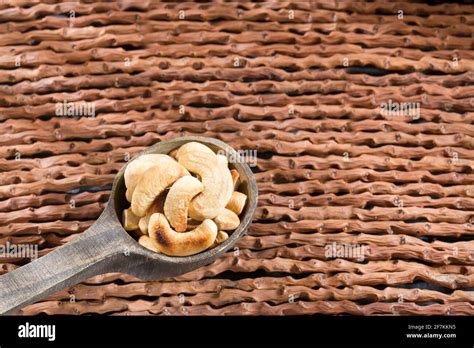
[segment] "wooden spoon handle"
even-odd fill
[[[125,253],[124,248],[127,244],[124,232],[116,229],[116,225],[108,222],[111,218],[100,219],[79,237],[54,251],[7,274],[0,277],[0,314],[12,313],[26,305],[34,302],[64,288],[96,275],[120,270],[119,264],[124,261]]]

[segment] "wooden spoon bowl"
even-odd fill
[[[120,220],[122,211],[130,205],[125,199],[124,166],[115,177],[109,200],[105,209],[95,223],[80,236],[71,242],[40,258],[7,274],[0,277],[0,314],[12,313],[28,304],[32,303],[66,287],[76,284],[95,275],[112,272],[120,272],[129,274],[145,280],[157,280],[186,273],[212,262],[235,244],[246,232],[256,211],[258,191],[255,179],[249,167],[244,163],[229,163],[230,167],[237,170],[240,176],[240,191],[248,195],[247,203],[241,215],[241,223],[225,242],[211,249],[192,256],[180,257],[173,257],[151,251],[142,246],[125,231]],[[221,150],[235,158],[240,158],[235,150],[221,141],[213,138],[189,136],[157,143],[139,154],[129,162],[144,154],[166,154],[188,142],[195,141],[205,144],[216,152]]]

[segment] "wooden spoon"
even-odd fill
[[[241,191],[248,196],[247,204],[241,215],[241,222],[239,226],[225,242],[207,251],[187,257],[172,257],[150,251],[137,243],[123,228],[119,217],[128,204],[125,198],[124,166],[116,176],[107,206],[96,222],[79,237],[50,253],[34,261],[0,277],[0,314],[12,313],[23,307],[46,297],[51,294],[89,278],[100,274],[112,272],[123,272],[145,280],[157,280],[168,277],[172,277],[186,273],[212,262],[235,244],[237,240],[243,236],[252,221],[256,209],[258,192],[255,179],[249,167],[244,163],[233,163],[229,165],[239,172],[241,180]],[[144,154],[158,153],[167,154],[171,151],[190,141],[201,142],[216,151],[222,150],[236,158],[239,156],[234,149],[217,139],[202,137],[182,137],[172,140],[158,143],[137,155],[134,159]]]

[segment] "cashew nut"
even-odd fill
[[[187,225],[187,221],[188,209],[191,199],[198,194],[203,191],[204,187],[202,183],[199,180],[192,176],[184,176],[177,180],[171,187],[165,201],[164,208],[164,214],[173,228],[178,232],[182,232],[186,231]]]
[[[123,210],[122,215],[122,222],[123,226],[126,231],[131,231],[135,230],[139,228],[138,226],[139,220],[140,218],[133,213],[130,208]]]
[[[178,148],[175,149],[171,151],[170,151],[168,155],[175,159],[176,159],[176,155],[178,150]]]
[[[144,235],[140,237],[138,241],[140,245],[144,246],[146,248],[155,252],[159,252],[151,238],[145,235]]]
[[[223,166],[223,161],[218,159],[218,157],[211,149],[204,145],[196,142],[189,142],[180,147],[177,153],[178,162],[191,172],[199,175],[204,186],[204,190],[191,201],[189,208],[189,216],[194,219],[201,220],[214,218],[224,209],[232,194],[233,190],[233,184],[231,175],[227,165]]]
[[[125,185],[127,189],[126,194],[126,199],[130,202],[132,201],[133,193],[136,187],[139,182],[142,175],[149,169],[155,166],[165,169],[171,166],[175,166],[178,164],[174,159],[167,155],[161,154],[146,154],[139,157],[128,164],[125,170],[124,175]]]
[[[232,211],[228,209],[224,209],[218,216],[214,218],[214,222],[215,222],[219,230],[232,230],[236,229],[239,225],[240,224],[240,220],[237,214]]]
[[[134,214],[141,217],[145,215],[147,211],[159,194],[181,177],[187,174],[183,167],[176,162],[173,161],[167,166],[165,170],[159,166],[152,167],[142,174],[140,179],[133,192],[131,206],[132,210]]]
[[[195,254],[204,251],[212,245],[216,238],[218,230],[216,225],[212,220],[206,219],[195,229],[193,231],[182,233],[174,231],[170,226],[165,216],[159,213],[156,213],[151,216],[148,227],[150,237],[158,251],[170,256],[186,256]]]
[[[232,211],[238,215],[240,215],[245,205],[247,197],[245,194],[238,191],[234,191],[227,205],[226,204],[226,208]]]
[[[231,174],[233,183],[234,190],[237,190],[238,187],[240,183],[239,184],[239,179],[240,175],[237,170],[233,169],[230,170]]]
[[[138,226],[140,230],[144,235],[148,235],[148,226],[149,220],[152,214],[157,213],[163,213],[165,200],[167,196],[167,190],[165,190],[158,196],[147,211],[146,215],[140,218],[138,225]]]
[[[228,168],[228,157],[214,153],[212,149],[198,142],[189,142],[170,152],[169,155],[153,154],[142,155],[128,165],[125,170],[124,177],[126,188],[126,197],[132,206],[122,212],[123,227],[138,239],[139,243],[150,250],[172,256],[186,256],[195,254],[220,244],[229,238],[228,232],[236,229],[240,223],[239,215],[245,207],[247,196],[243,193],[236,191],[240,183],[238,170]]]
[[[140,230],[144,235],[148,235],[148,226],[149,220],[151,216],[151,215],[148,214],[143,217],[140,218],[139,223],[138,225]]]
[[[223,243],[223,242],[229,238],[229,236],[226,232],[222,231],[218,231],[218,233],[214,242],[211,246],[211,248],[212,248]]]

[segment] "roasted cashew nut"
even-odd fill
[[[246,203],[247,197],[245,194],[238,191],[234,191],[232,194],[231,198],[226,206],[226,208],[232,211],[238,215],[240,215],[244,208]]]
[[[240,183],[239,180],[240,175],[237,170],[233,169],[230,170],[231,174],[234,188],[234,190],[238,190],[237,189]]]
[[[165,190],[156,198],[150,207],[147,211],[146,215],[140,218],[139,221],[138,225],[139,229],[144,235],[148,235],[148,223],[150,218],[152,214],[157,213],[163,213],[164,209],[164,205],[166,197],[166,190]]]
[[[209,147],[197,142],[189,142],[170,152],[169,155],[153,154],[142,155],[127,166],[124,175],[125,184],[127,188],[126,197],[132,206],[122,212],[123,227],[135,236],[139,243],[150,250],[172,256],[187,256],[196,254],[219,245],[229,238],[228,232],[236,229],[240,224],[239,216],[245,207],[247,196],[236,190],[240,183],[238,170],[228,168],[228,157],[214,153]]]
[[[206,219],[195,229],[189,232],[180,233],[173,230],[170,226],[166,218],[163,214],[157,213],[151,216],[148,227],[149,235],[155,246],[158,251],[170,256],[187,256],[199,253],[210,247],[214,242],[216,238],[218,230],[216,225],[212,220]]]
[[[133,193],[142,175],[149,169],[155,166],[157,166],[164,170],[170,166],[176,166],[177,163],[174,159],[167,155],[161,154],[146,154],[139,157],[128,164],[125,170],[124,175],[125,185],[127,189],[126,194],[126,199],[130,202],[132,201]]]
[[[142,174],[140,179],[133,192],[131,206],[132,210],[134,214],[141,217],[144,216],[156,198],[169,186],[181,177],[187,175],[187,171],[180,165],[176,162],[170,162],[173,163],[164,168],[157,166],[151,167],[146,173]]]
[[[191,201],[188,212],[190,217],[197,220],[212,219],[216,217],[225,207],[231,197],[233,190],[233,185],[231,173],[227,166],[227,159],[225,165],[211,149],[204,145],[196,142],[189,142],[180,147],[176,155],[179,163],[191,172],[197,174],[201,179],[205,189]]]
[[[164,206],[164,214],[173,228],[178,232],[182,232],[186,231],[187,225],[188,208],[192,198],[204,190],[204,186],[200,181],[194,177],[190,176],[184,176],[177,180],[171,187],[166,198]]]
[[[159,154],[150,154],[146,155],[142,155],[128,164],[126,168],[124,173],[124,177],[125,185],[127,189],[126,193],[126,197],[129,202],[131,202],[133,192],[142,174],[150,168],[155,165],[159,165],[158,161],[159,162],[168,160],[168,156]]]
[[[225,209],[221,211],[221,212],[218,216],[214,218],[214,222],[215,222],[219,230],[232,230],[236,229],[239,225],[240,224],[240,220],[237,214],[236,214],[232,211],[228,209]]]
[[[135,230],[139,228],[138,224],[140,218],[134,214],[133,213],[130,208],[123,210],[122,215],[122,224],[125,230],[127,231],[131,231]]]
[[[168,153],[168,155],[175,159],[176,159],[176,155],[178,150],[178,148],[177,148],[173,150]]]
[[[211,248],[212,248],[221,244],[226,240],[230,237],[229,236],[226,232],[222,231],[218,231],[218,233],[214,242],[211,246]]]
[[[148,225],[151,214],[148,214],[148,212],[145,216],[141,217],[138,224],[139,228],[139,229],[143,235],[148,235]]]
[[[156,247],[155,243],[153,242],[149,236],[144,235],[140,237],[138,241],[140,245],[144,246],[146,248],[155,252],[159,252],[159,251]]]

